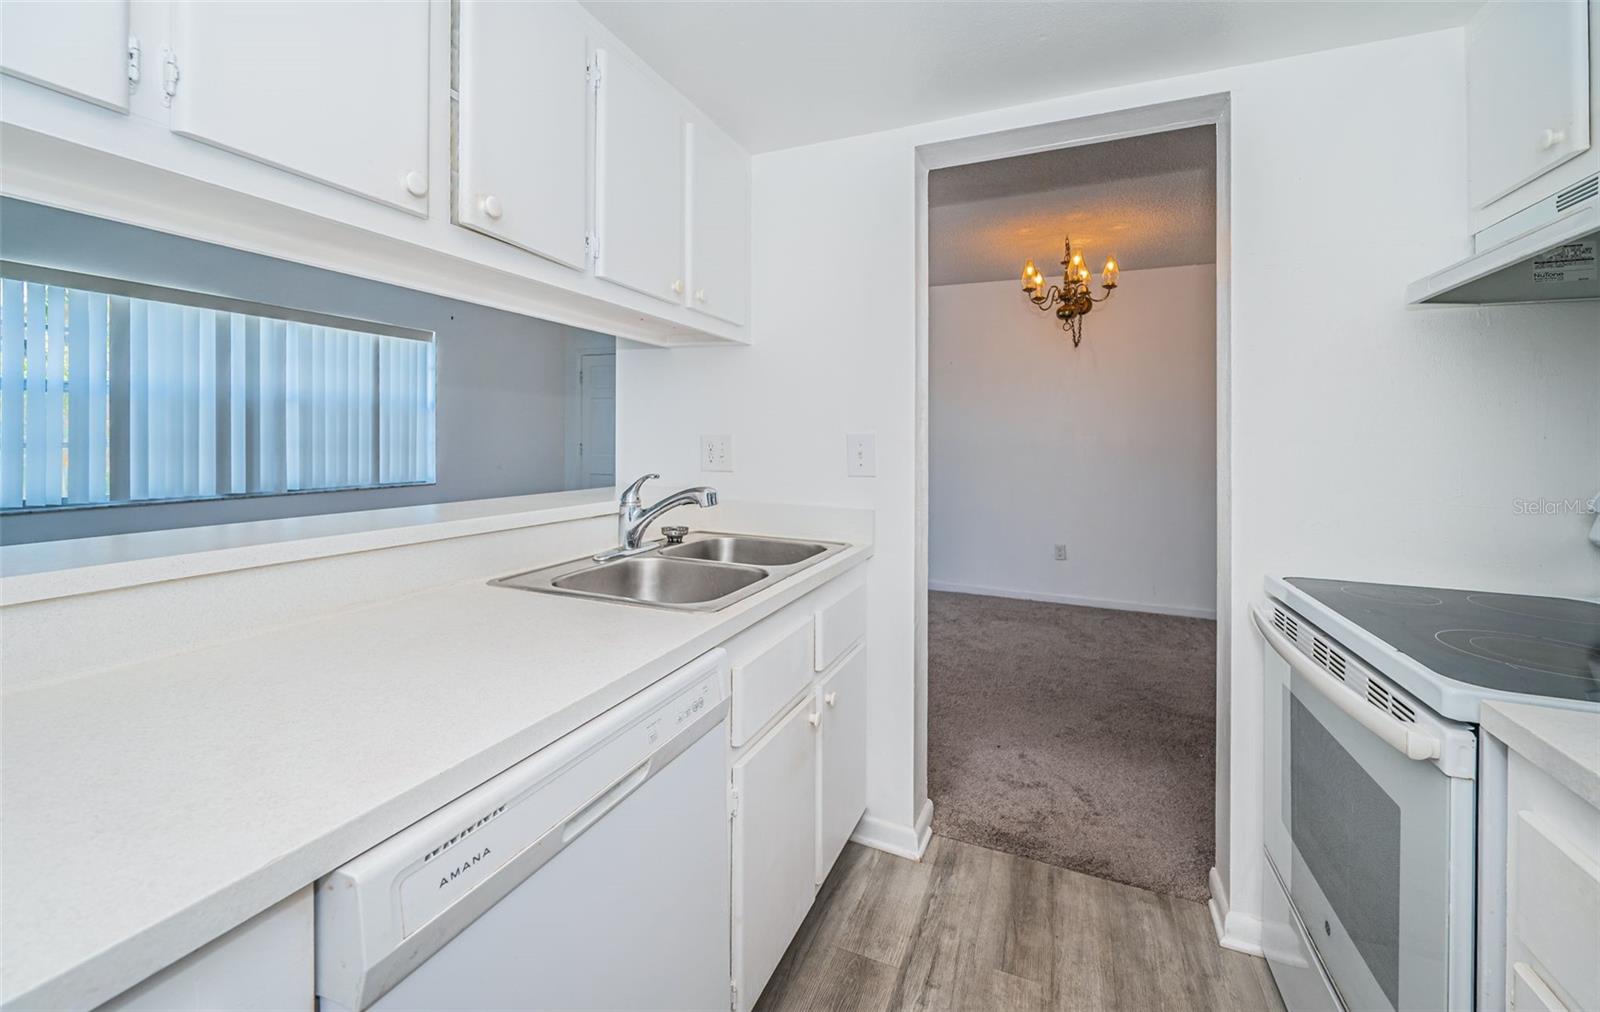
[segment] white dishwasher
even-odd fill
[[[323,1012],[367,1010],[726,1010],[730,984],[730,864],[726,759],[727,657],[721,649],[712,651],[319,880],[316,895],[316,985]]]

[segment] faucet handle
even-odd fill
[[[637,505],[640,501],[640,492],[644,483],[650,480],[659,479],[661,475],[654,473],[649,473],[638,478],[623,491],[619,499],[619,504],[626,505],[630,504]]]

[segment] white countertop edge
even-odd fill
[[[1596,808],[1600,808],[1600,714],[1532,705],[1486,702],[1481,709],[1481,727]]]
[[[0,607],[127,588],[139,585],[589,518],[615,513],[615,494],[613,489],[584,490],[279,519],[0,547]]]
[[[719,623],[700,631],[645,665],[619,676],[580,702],[544,717],[514,736],[486,746],[479,754],[418,784],[369,811],[354,814],[339,829],[309,841],[270,864],[161,919],[78,964],[22,986],[27,989],[2,996],[0,1012],[25,1009],[95,1007],[186,956],[390,836],[455,799],[788,604],[862,564],[873,555],[872,543],[857,545],[750,598],[728,607]]]

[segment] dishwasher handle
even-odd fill
[[[613,783],[567,820],[562,827],[561,844],[565,846],[622,802],[650,777],[654,756],[646,759]]]
[[[1251,607],[1252,620],[1266,641],[1284,660],[1314,688],[1347,715],[1383,741],[1412,760],[1427,761],[1438,759],[1442,753],[1442,743],[1436,736],[1393,720],[1388,714],[1369,705],[1336,678],[1318,666],[1273,626],[1260,604]]]

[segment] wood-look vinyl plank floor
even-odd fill
[[[1188,1012],[1283,1012],[1283,1006],[1263,960],[1218,947],[1205,906],[946,838],[935,837],[921,863],[854,845],[848,846],[755,1008],[760,1012],[1109,1012]]]

